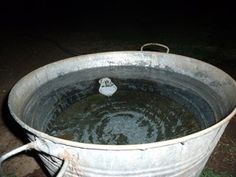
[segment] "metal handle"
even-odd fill
[[[170,50],[168,46],[162,44],[156,43],[148,43],[144,44],[143,46],[141,46],[140,50],[143,51],[143,49],[147,46],[152,46],[153,45],[165,48],[166,49],[166,53],[169,53]]]
[[[64,160],[63,164],[59,172],[56,177],[63,177],[66,171],[69,164],[69,161],[65,160]]]
[[[3,162],[8,159],[17,154],[21,153],[21,152],[33,149],[38,150],[35,147],[36,142],[31,142],[27,144],[17,148],[5,154],[0,157],[0,176],[2,177],[6,177],[3,172],[2,167]],[[69,164],[69,161],[65,160],[64,159],[63,166],[62,164],[61,168],[56,177],[63,177]]]

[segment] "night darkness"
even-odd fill
[[[159,22],[172,23],[177,23],[186,22],[192,24],[199,21],[211,25],[213,24],[223,28],[221,25],[233,25],[235,18],[235,11],[233,3],[226,1],[221,2],[213,1],[192,1],[194,0],[186,1],[182,0],[178,1],[126,1],[71,1],[54,1],[40,0],[30,1],[25,0],[21,1],[6,1],[2,3],[0,7],[1,11],[1,17],[4,23],[2,24],[15,25],[19,24],[24,25],[33,25],[39,22],[58,22],[71,21],[78,25],[84,25],[99,22],[104,22],[109,26],[109,22],[115,22],[123,24],[132,22],[137,24],[148,23],[154,24]]]
[[[19,1],[4,1],[0,7],[0,14],[1,26],[0,30],[2,37],[8,41],[16,36],[26,36],[30,37],[35,41],[46,40],[65,53],[64,48],[74,49],[66,54],[74,55],[94,52],[116,50],[137,50],[142,43],[151,42],[157,42],[164,43],[171,47],[173,53],[188,55],[198,58],[206,58],[205,60],[213,64],[222,63],[222,59],[235,63],[235,55],[231,56],[223,56],[219,51],[224,51],[230,48],[230,52],[235,49],[236,14],[234,6],[231,1],[200,1],[192,0],[186,1],[182,0],[178,1],[107,1],[55,1],[39,0],[31,1],[27,0]],[[94,40],[100,41],[109,41],[113,43],[117,43],[117,47],[110,47],[101,45],[92,47],[92,50],[88,48],[82,49],[80,44],[73,41],[64,41],[64,38],[69,36],[81,42],[81,38],[77,35],[79,32],[86,40],[83,45],[94,43]],[[203,51],[203,54],[199,54],[201,46],[197,51],[190,47],[196,45],[203,45],[216,48],[214,52],[210,51]],[[96,40],[92,37],[86,36],[88,32],[94,33]],[[215,61],[207,60],[208,56]],[[128,45],[122,44],[122,40]],[[63,46],[66,42],[67,46]],[[10,37],[9,40],[6,36]]]
[[[0,5],[0,106],[1,110],[0,119],[0,155],[25,143],[25,139],[21,135],[22,131],[12,120],[7,107],[7,98],[10,90],[18,80],[31,71],[49,63],[77,55],[110,51],[140,50],[140,46],[149,42],[157,42],[169,46],[170,52],[199,59],[212,64],[222,69],[236,79],[236,9],[234,3],[230,1],[179,0],[133,1],[123,0],[117,1],[109,0],[99,0],[95,1],[87,0],[82,1],[32,0],[4,0]],[[216,171],[229,173],[236,177],[236,131],[236,119],[233,119],[229,125],[218,149],[216,151],[216,155],[208,162],[207,167]],[[36,157],[31,153],[24,156],[6,163],[6,171],[10,174],[16,174],[17,177],[45,177],[45,173],[38,169],[42,169],[30,156]],[[226,147],[234,147],[234,152],[227,153]],[[156,48],[150,48],[150,50],[156,50]]]

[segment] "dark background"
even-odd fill
[[[110,22],[115,22],[123,24],[125,23],[148,24],[155,24],[160,22],[165,24],[172,23],[188,23],[194,25],[195,22],[202,23],[206,23],[209,25],[214,25],[220,28],[231,26],[235,23],[235,10],[233,2],[227,1],[228,0],[220,1],[181,0],[175,1],[166,0],[158,1],[126,1],[122,0],[118,1],[106,1],[102,0],[98,1],[93,1],[89,0],[85,1],[79,1],[36,0],[32,1],[28,0],[12,0],[6,1],[1,2],[0,8],[1,14],[1,21],[5,24],[14,26],[17,25],[34,25],[38,23],[43,23],[55,21],[59,22],[63,22],[67,21],[72,22],[77,25],[91,25],[91,23],[107,23],[108,27]]]
[[[186,44],[189,48],[193,44],[201,43],[201,41],[206,45],[214,45],[220,50],[224,50],[227,46],[235,47],[236,16],[234,3],[226,0],[222,1],[180,0],[172,1],[168,0],[156,1],[134,1],[123,0],[115,1],[102,0],[96,1],[87,0],[81,1],[33,0],[6,0],[0,3],[0,31],[3,36],[27,36],[37,40],[41,40],[46,38],[57,47],[63,50],[64,46],[58,36],[51,36],[52,33],[56,34],[61,33],[60,37],[72,35],[76,36],[75,33],[83,33],[91,32],[103,35],[101,40],[107,40],[108,35],[115,42],[123,40],[135,43],[139,46],[143,43],[150,42],[155,42],[166,43],[172,48],[174,53],[183,54],[189,54],[188,49],[184,50],[188,53],[183,53],[182,46]],[[74,50],[67,53],[73,54],[81,54],[89,52],[100,52],[91,50],[75,51]],[[120,50],[126,48],[117,48],[111,49],[102,47],[102,51],[113,50]],[[93,39],[88,36],[87,41],[94,43]],[[67,46],[71,49],[77,45]],[[78,44],[76,48],[81,48]],[[136,45],[133,49],[137,50]],[[132,49],[127,47],[126,49]]]

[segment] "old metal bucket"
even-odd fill
[[[30,73],[20,80],[13,88],[10,93],[8,102],[11,114],[15,120],[25,131],[30,142],[0,157],[0,164],[11,156],[26,150],[35,149],[51,175],[59,177],[64,176],[68,177],[77,176],[95,176],[99,177],[110,176],[150,176],[178,176],[195,177],[200,175],[209,157],[216,145],[230,120],[236,114],[236,83],[231,77],[221,70],[211,65],[198,60],[183,56],[173,54],[145,51],[127,51],[100,53],[79,56],[52,63],[38,69]],[[134,77],[148,78],[155,79],[156,75],[152,75],[150,70],[158,70],[171,72],[181,74],[195,79],[198,84],[193,85],[188,89],[193,89],[196,94],[200,94],[204,97],[207,91],[200,88],[202,83],[206,85],[215,93],[205,100],[211,105],[216,120],[214,124],[205,129],[183,137],[163,141],[144,144],[124,145],[111,145],[89,144],[66,140],[51,136],[43,132],[44,125],[47,124],[48,111],[39,118],[35,115],[24,117],[26,106],[32,95],[41,87],[54,79],[59,78],[59,82],[48,88],[43,93],[39,93],[38,99],[46,98],[44,96],[52,91],[73,83],[73,80],[79,79],[78,70],[81,73],[86,70],[94,68],[101,69],[96,75],[87,77],[124,77],[128,74]],[[143,71],[134,73],[132,67],[139,68]],[[104,67],[108,68],[108,72],[102,72]],[[65,75],[74,75],[65,79]],[[51,101],[53,97],[48,97],[47,101]],[[132,69],[121,70],[128,67]],[[55,98],[53,102],[59,102]],[[187,81],[184,85],[188,86]]]

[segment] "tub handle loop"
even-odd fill
[[[69,161],[65,160],[64,160],[61,168],[56,177],[63,177],[66,171],[69,164]]]
[[[5,154],[0,157],[0,176],[6,177],[5,176],[2,169],[2,163],[6,160],[10,158],[15,155],[27,150],[33,149],[34,147],[34,142],[31,142],[27,144],[17,148]]]
[[[140,49],[142,51],[143,51],[145,47],[150,46],[157,46],[162,47],[166,49],[166,53],[169,53],[170,50],[169,47],[163,44],[157,43],[147,43],[143,45],[142,45]]]
[[[27,144],[17,148],[5,154],[0,157],[0,176],[2,177],[6,177],[6,175],[4,175],[2,167],[3,162],[12,157],[22,152],[33,149],[37,150],[37,148],[35,146],[35,142],[31,142]],[[65,173],[69,163],[67,160],[63,160],[63,164],[62,164],[61,168],[56,177],[63,177]]]

